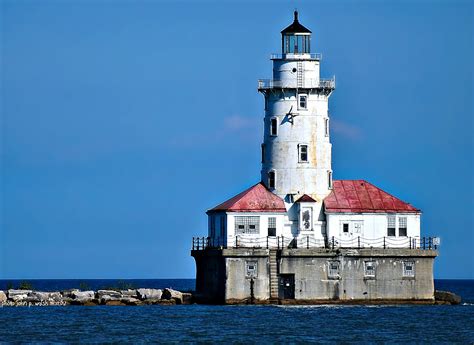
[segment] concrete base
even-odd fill
[[[196,250],[191,253],[196,261],[197,272],[196,277],[196,299],[202,303],[229,304],[277,303],[286,304],[318,304],[339,303],[362,304],[388,304],[401,303],[432,304],[434,300],[433,264],[437,252],[433,250],[405,249],[340,249],[334,250],[321,248],[303,249],[282,249],[278,253],[279,299],[270,300],[270,278],[269,249],[231,248],[229,249],[218,249]],[[374,265],[375,274],[367,274],[367,264]],[[407,264],[414,264],[411,277],[405,270]],[[338,269],[331,268],[330,264],[335,264]]]

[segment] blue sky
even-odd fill
[[[1,167],[0,278],[194,278],[194,262],[189,253],[192,236],[206,234],[206,210],[260,180],[260,144],[262,139],[263,97],[256,92],[257,79],[271,77],[269,54],[280,51],[280,30],[291,23],[293,9],[298,7],[301,22],[313,31],[312,50],[323,54],[322,77],[337,76],[337,88],[330,100],[334,178],[339,179],[365,179],[423,210],[422,235],[440,235],[443,244],[434,269],[437,278],[474,278],[474,168],[473,117],[474,5],[468,1],[368,1],[212,2],[102,1],[1,1],[1,8],[1,105]]]

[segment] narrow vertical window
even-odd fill
[[[399,217],[399,236],[407,236],[407,217]]]
[[[332,189],[333,185],[332,180],[332,172],[330,171],[328,171],[328,188],[331,189]]]
[[[210,219],[210,237],[213,238],[215,237],[215,223],[216,217],[213,215],[211,215],[209,221]]]
[[[349,223],[343,223],[343,233],[347,233],[345,234],[349,233]]]
[[[276,217],[269,217],[268,220],[268,236],[276,236]]]
[[[298,96],[298,109],[307,109],[307,95],[304,95],[302,94]]]
[[[268,173],[268,186],[270,189],[274,189],[275,187],[275,182],[276,176],[275,171],[271,171],[269,172]]]
[[[396,236],[396,217],[393,215],[389,215],[387,218],[387,236]]]
[[[306,145],[300,145],[298,146],[299,150],[299,162],[308,162],[308,146]]]
[[[325,119],[325,135],[326,137],[329,136],[329,119]]]
[[[261,144],[261,163],[264,163],[265,161],[265,144]]]
[[[225,229],[226,217],[224,214],[222,217],[221,215],[220,222],[220,237],[223,239],[225,236]]]
[[[277,136],[278,127],[278,123],[277,118],[272,118],[270,122],[270,135],[273,136]]]

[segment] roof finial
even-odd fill
[[[295,9],[294,14],[294,21],[297,22],[298,22],[298,13],[297,9]]]

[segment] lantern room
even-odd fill
[[[294,10],[294,22],[289,26],[282,31],[281,30],[282,38],[282,54],[310,54],[310,45],[311,31],[298,22],[298,12]]]

